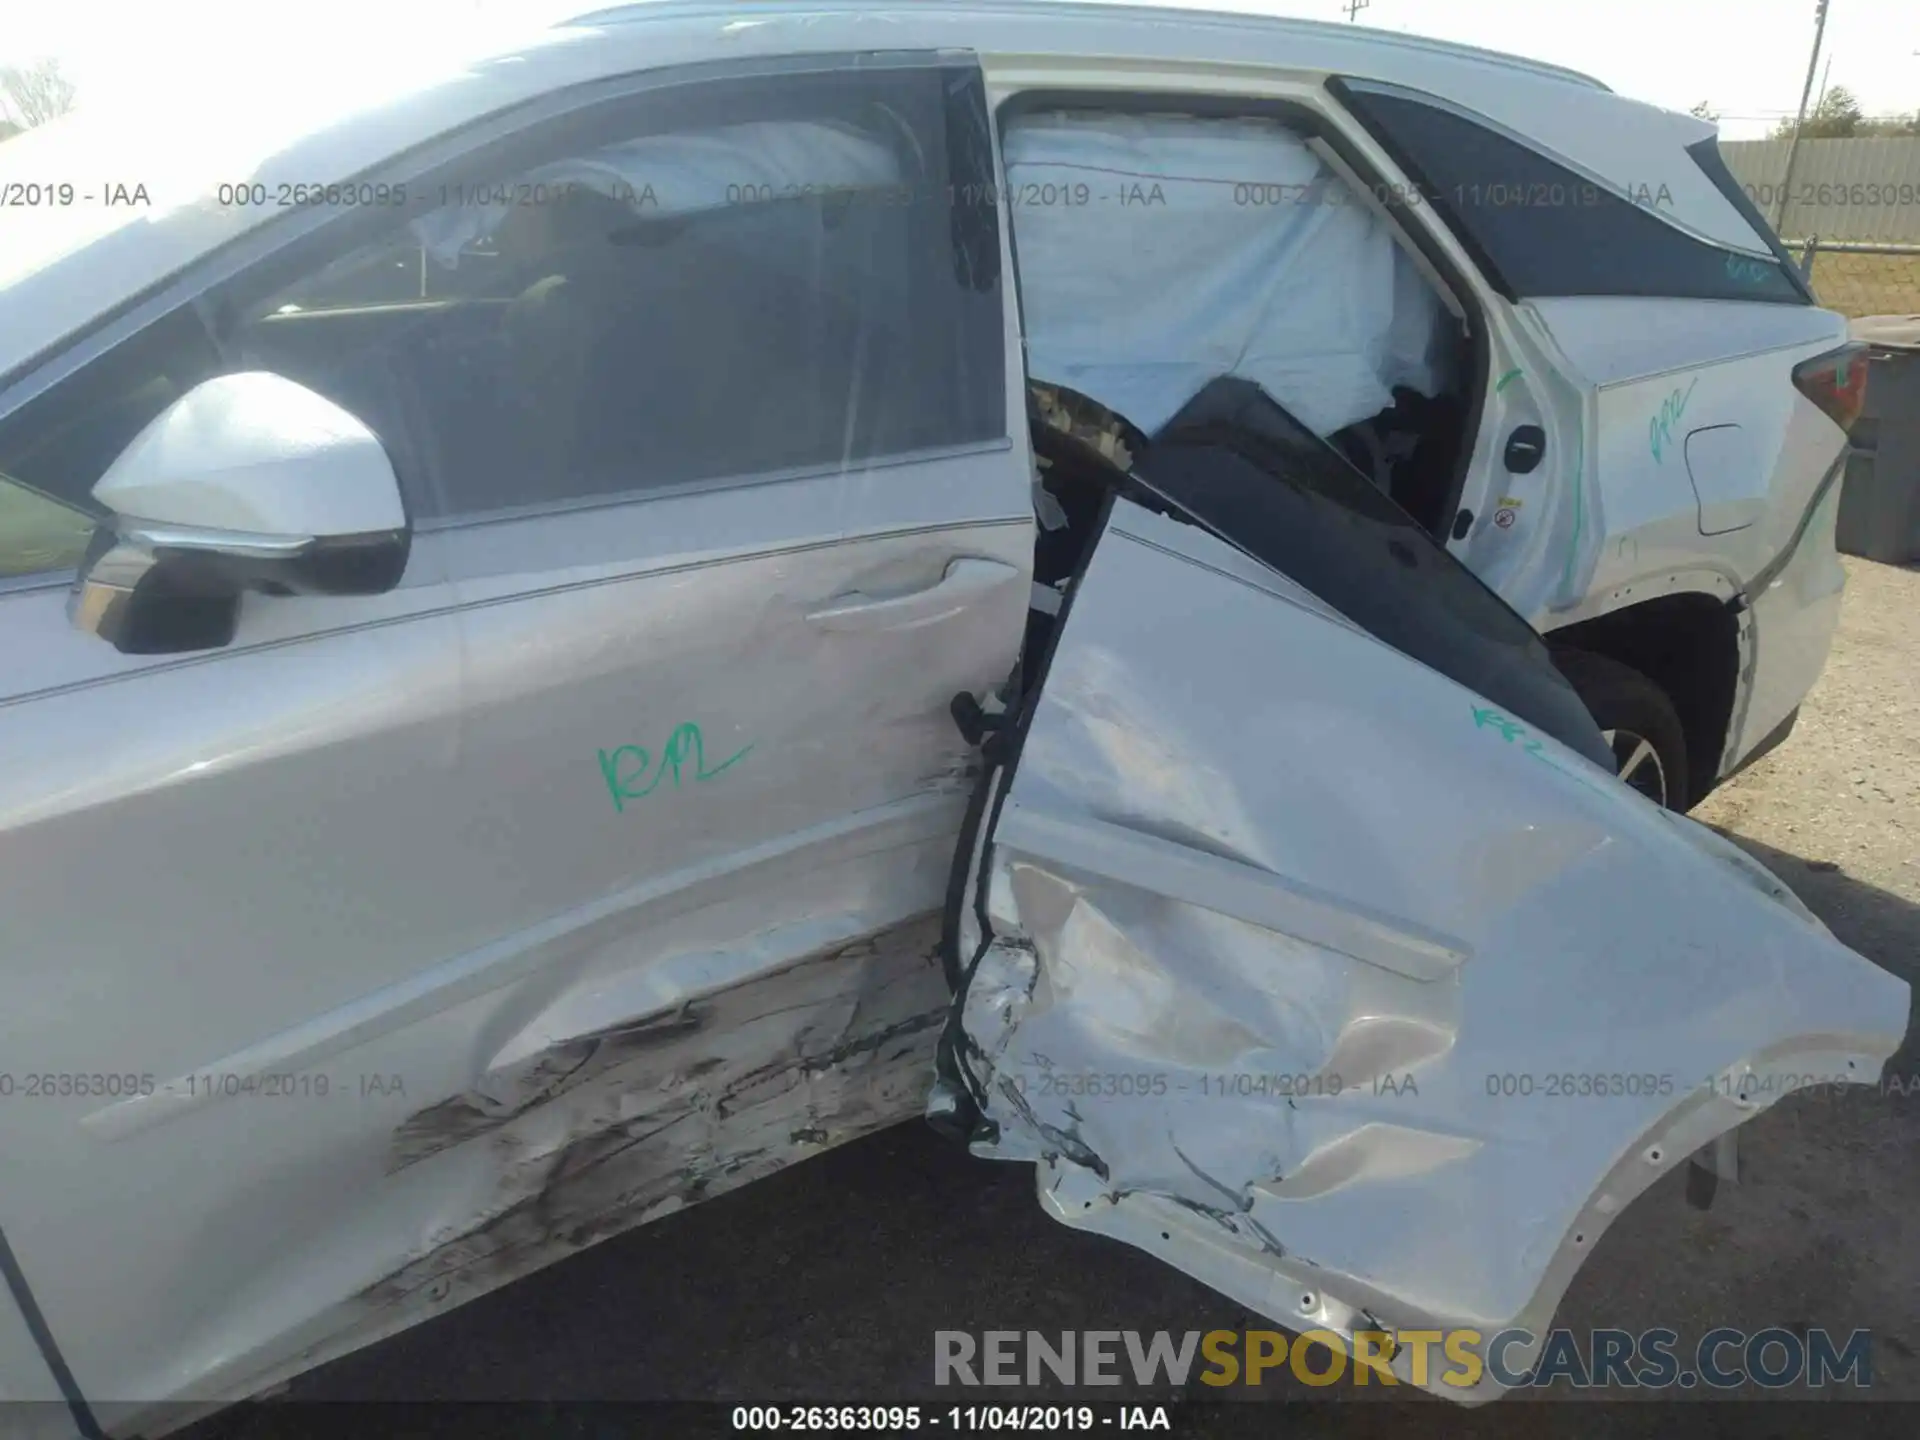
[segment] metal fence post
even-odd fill
[[[1810,236],[1807,241],[1800,259],[1800,270],[1803,279],[1810,282],[1819,242],[1817,236]]]

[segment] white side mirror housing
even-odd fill
[[[377,437],[354,416],[311,390],[273,373],[248,372],[211,378],[180,398],[135,437],[93,489],[94,498],[112,513],[96,530],[68,604],[72,620],[128,653],[162,653],[218,647],[232,639],[240,593],[380,594],[399,583],[410,548],[410,526],[392,465]]]
[[[304,386],[270,372],[246,372],[211,378],[181,397],[134,438],[92,490],[94,498],[118,517],[178,526],[290,537],[340,537],[405,529],[407,521],[392,466],[379,440],[352,414]]]

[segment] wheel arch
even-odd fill
[[[1553,649],[1576,649],[1602,654],[1643,674],[1667,694],[1679,716],[1685,736],[1689,769],[1687,807],[1704,798],[1717,783],[1737,696],[1740,667],[1739,620],[1724,599],[1699,591],[1681,591],[1648,599],[1549,632],[1546,638]]]

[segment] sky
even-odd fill
[[[237,72],[324,87],[330,75],[424,51],[481,50],[568,15],[589,11],[610,0],[325,0],[296,6],[283,0],[0,0],[0,66],[56,58],[81,98],[145,91],[204,74],[212,85]],[[1357,24],[1463,42],[1566,65],[1592,75],[1624,94],[1682,111],[1705,100],[1719,115],[1727,139],[1756,138],[1798,107],[1812,42],[1815,0],[1371,0]],[[1920,111],[1920,0],[1832,0],[1821,64],[1833,84],[1849,87],[1870,115]],[[1238,0],[1276,13],[1347,23],[1343,0]]]

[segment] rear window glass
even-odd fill
[[[1558,296],[1673,297],[1811,304],[1800,278],[1777,258],[1760,258],[1696,240],[1641,206],[1531,149],[1448,108],[1367,86],[1335,81],[1338,97],[1386,149],[1434,212],[1470,252],[1489,281],[1507,298]]]

